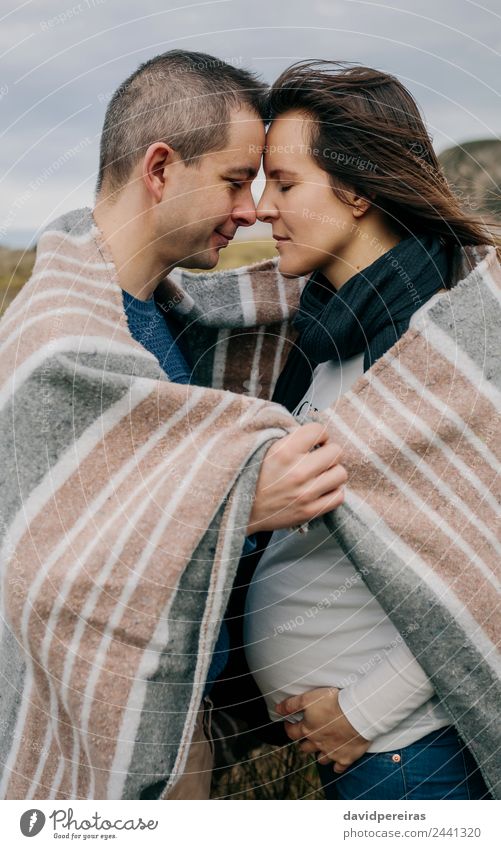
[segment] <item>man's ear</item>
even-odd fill
[[[155,202],[159,203],[163,198],[167,177],[167,167],[174,164],[179,158],[172,147],[165,143],[161,142],[155,142],[149,146],[143,158],[141,176],[144,186],[151,197]]]

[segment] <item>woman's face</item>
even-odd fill
[[[338,199],[333,192],[327,173],[318,166],[311,154],[311,143],[308,139],[308,121],[300,111],[289,111],[273,121],[267,135],[263,164],[267,182],[257,209],[258,219],[272,224],[273,232],[280,258],[279,269],[285,275],[297,276],[309,273],[315,269],[320,269],[328,276],[329,267],[342,261],[356,235],[356,224],[352,207]],[[321,151],[321,155],[328,155],[329,151]]]

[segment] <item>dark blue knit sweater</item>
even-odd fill
[[[191,371],[176,341],[169,325],[169,318],[168,313],[164,313],[156,303],[153,297],[145,301],[139,300],[123,290],[123,300],[131,335],[156,357],[160,365],[172,382],[181,383],[190,383]]]

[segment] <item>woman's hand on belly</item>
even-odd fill
[[[285,729],[289,738],[294,741],[302,741],[299,747],[302,751],[310,753],[319,752],[318,761],[324,765],[334,760],[334,771],[339,774],[365,753],[371,742],[360,735],[351,724],[343,713],[338,702],[338,688],[316,688],[299,696],[293,696],[277,704],[276,711],[284,717],[303,711],[303,720],[293,723],[285,721]]]

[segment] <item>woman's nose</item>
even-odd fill
[[[268,202],[263,194],[256,208],[256,212],[258,220],[264,222],[270,223],[278,217],[278,210],[272,204]]]

